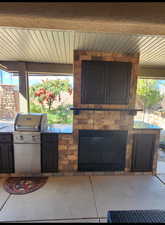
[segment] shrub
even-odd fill
[[[61,105],[57,107],[54,113],[55,113],[58,123],[69,124],[71,124],[73,120],[73,114],[71,110],[70,111],[70,107],[73,106],[69,104],[67,105]]]

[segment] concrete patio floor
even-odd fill
[[[107,211],[111,209],[113,210],[142,209],[161,209],[165,210],[165,206],[164,202],[165,196],[165,185],[158,177],[146,175],[128,176],[69,176],[49,177],[47,182],[43,187],[36,191],[25,195],[12,195],[7,193],[3,188],[4,178],[0,179],[0,222],[55,222],[68,222],[72,223],[80,222],[84,223],[91,222],[106,222]]]
[[[157,174],[165,174],[165,162],[163,161],[158,161],[157,166]]]

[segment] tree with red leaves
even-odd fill
[[[44,81],[43,79],[42,83],[34,85],[31,87],[30,88],[30,94],[31,98],[33,98],[38,101],[38,102],[41,106],[42,109],[45,110],[44,106],[45,104],[48,106],[48,110],[51,110],[52,108],[53,103],[58,100],[60,103],[61,99],[61,93],[64,92],[68,92],[71,96],[72,92],[72,88],[68,80],[62,80],[59,79],[55,80],[48,80]]]

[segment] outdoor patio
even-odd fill
[[[160,179],[165,179],[165,175],[161,175],[160,178],[154,176],[144,175],[138,175],[136,176],[83,176],[49,177],[48,182],[41,188],[35,192],[23,195],[9,195],[3,188],[4,178],[0,180],[0,205],[1,209],[0,216],[0,222],[5,222],[57,222],[106,222],[107,210],[147,209],[161,209],[165,210],[165,206],[164,202],[165,196],[165,183]]]
[[[57,2],[23,3],[1,2],[0,8],[0,137],[0,223],[107,223],[107,213],[111,210],[163,210],[165,214],[165,22],[165,5],[159,2],[143,3],[109,3],[103,2],[95,3],[91,2],[63,3]],[[6,186],[12,191],[30,191],[25,194],[12,194],[6,191]],[[14,180],[21,178],[19,183],[5,182],[7,177],[13,178],[15,176]],[[147,219],[144,215],[140,216],[136,214],[135,219]],[[41,178],[48,176],[46,183]],[[152,211],[152,218],[158,218]],[[35,176],[36,187],[32,182]],[[39,189],[31,191],[34,186]],[[131,219],[130,213],[127,218]]]

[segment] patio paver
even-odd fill
[[[156,176],[159,178],[165,185],[165,174],[160,174]]]
[[[84,218],[97,218],[96,209],[94,203],[92,191],[90,186],[89,177],[81,176],[75,177],[53,177],[49,178],[48,182],[40,189],[32,193],[27,194],[23,195],[11,195],[10,199],[9,199],[0,213],[0,221],[12,221],[35,220],[63,219]]]
[[[102,222],[100,223],[106,222],[107,212],[109,210],[148,209],[165,209],[164,198],[165,200],[165,185],[156,177],[146,175],[128,176],[123,176],[73,176],[49,177],[48,182],[40,189],[31,193],[23,195],[10,195],[10,196],[0,213],[0,222],[7,221],[18,222],[25,221],[28,223],[35,221],[36,222],[45,222],[54,223],[58,222],[62,223],[69,222]],[[1,190],[4,195],[9,196],[2,188],[2,183],[1,185]],[[0,197],[0,203],[5,202]]]
[[[157,166],[157,174],[165,174],[165,162],[163,161],[158,161]]]
[[[94,189],[96,204],[97,209],[99,217],[107,217],[107,210],[113,210],[146,209],[165,209],[165,205],[163,199],[165,199],[165,188],[164,184],[159,181],[156,177],[146,175],[142,176],[138,175],[136,176],[93,176],[92,179]]]
[[[0,178],[0,210],[2,208],[5,203],[8,199],[10,195],[10,194],[5,191],[3,187],[3,183],[5,179],[4,178]]]
[[[73,219],[75,220],[71,219],[73,220],[50,220],[44,221],[46,220],[42,221],[26,221],[28,222],[22,221],[16,223],[23,223],[21,222],[26,223],[98,223],[100,222],[99,219]]]

